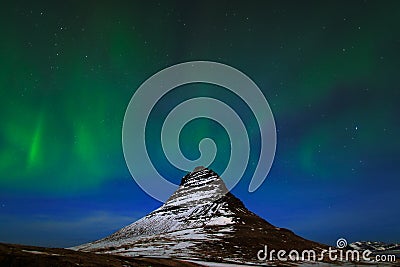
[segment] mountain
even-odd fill
[[[286,229],[274,226],[247,209],[242,202],[228,191],[223,181],[213,170],[202,167],[198,167],[183,177],[180,185],[176,192],[159,208],[144,217],[109,236],[100,240],[74,247],[75,250],[100,253],[108,253],[127,256],[151,256],[195,259],[230,262],[248,262],[259,263],[257,253],[267,245],[268,251],[284,249],[289,252],[292,248],[298,251],[313,249],[319,251],[326,246],[303,238]]]
[[[363,241],[360,241],[349,244],[349,248],[362,251],[366,250],[370,250],[373,254],[392,254],[398,256],[396,257],[400,257],[400,244],[389,244],[382,242]]]

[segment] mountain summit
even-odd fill
[[[177,257],[218,261],[241,262],[258,262],[256,253],[267,245],[269,250],[273,249],[277,250],[282,249],[289,250],[294,249],[301,251],[307,249],[320,249],[323,245],[301,238],[289,230],[276,227],[266,221],[247,209],[241,201],[228,191],[222,179],[213,171],[204,167],[198,167],[183,177],[178,189],[162,206],[144,217],[109,236],[100,240],[78,246],[73,249],[101,253],[109,253],[130,256],[152,256]]]

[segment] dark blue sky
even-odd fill
[[[10,1],[4,4],[0,12],[0,59],[0,110],[2,126],[0,137],[0,242],[53,246],[71,246],[103,237],[145,215],[160,205],[139,188],[129,174],[122,152],[121,135],[124,112],[134,92],[147,78],[164,68],[184,61],[207,60],[225,63],[243,71],[257,83],[270,105],[275,117],[278,141],[275,160],[270,173],[262,186],[254,193],[246,192],[255,166],[249,164],[244,176],[233,192],[248,208],[275,225],[288,228],[307,238],[332,245],[341,236],[349,241],[368,240],[400,242],[400,212],[396,206],[400,199],[400,144],[398,71],[400,67],[400,3],[396,1],[344,1],[293,3],[287,1],[249,2],[204,2],[188,3],[176,1],[123,2],[71,1],[67,3]],[[250,163],[258,159],[260,142],[254,117],[246,106],[233,94],[203,85],[188,85],[186,89],[178,88],[158,103],[149,120],[149,153],[158,170],[177,184],[185,173],[169,164],[162,152],[159,136],[163,120],[173,104],[195,96],[212,96],[229,103],[244,120],[248,131],[256,134],[251,143]],[[198,141],[205,137],[214,137],[219,153],[211,168],[222,174],[229,159],[229,140],[223,128],[208,120],[197,120],[183,128],[181,139],[183,153],[194,160],[198,154]]]

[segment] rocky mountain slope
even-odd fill
[[[215,261],[236,262],[246,262],[259,263],[256,253],[267,245],[269,250],[275,249],[276,251],[282,249],[289,251],[293,249],[300,251],[308,249],[319,251],[326,246],[307,240],[296,235],[292,231],[274,226],[247,209],[242,202],[227,190],[223,181],[216,173],[209,169],[202,167],[198,167],[192,172],[183,177],[179,188],[161,207],[135,222],[107,237],[96,241],[78,246],[72,249],[101,253],[109,253],[127,256],[146,256],[169,257],[200,259]]]

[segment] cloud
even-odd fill
[[[106,211],[93,211],[93,212],[78,216],[73,217],[67,216],[63,218],[58,218],[48,215],[39,214],[27,217],[15,215],[3,214],[0,215],[0,241],[3,242],[25,244],[41,246],[66,247],[72,246],[91,241],[107,236],[120,228],[131,223],[141,216],[130,215],[118,213],[113,213]]]

